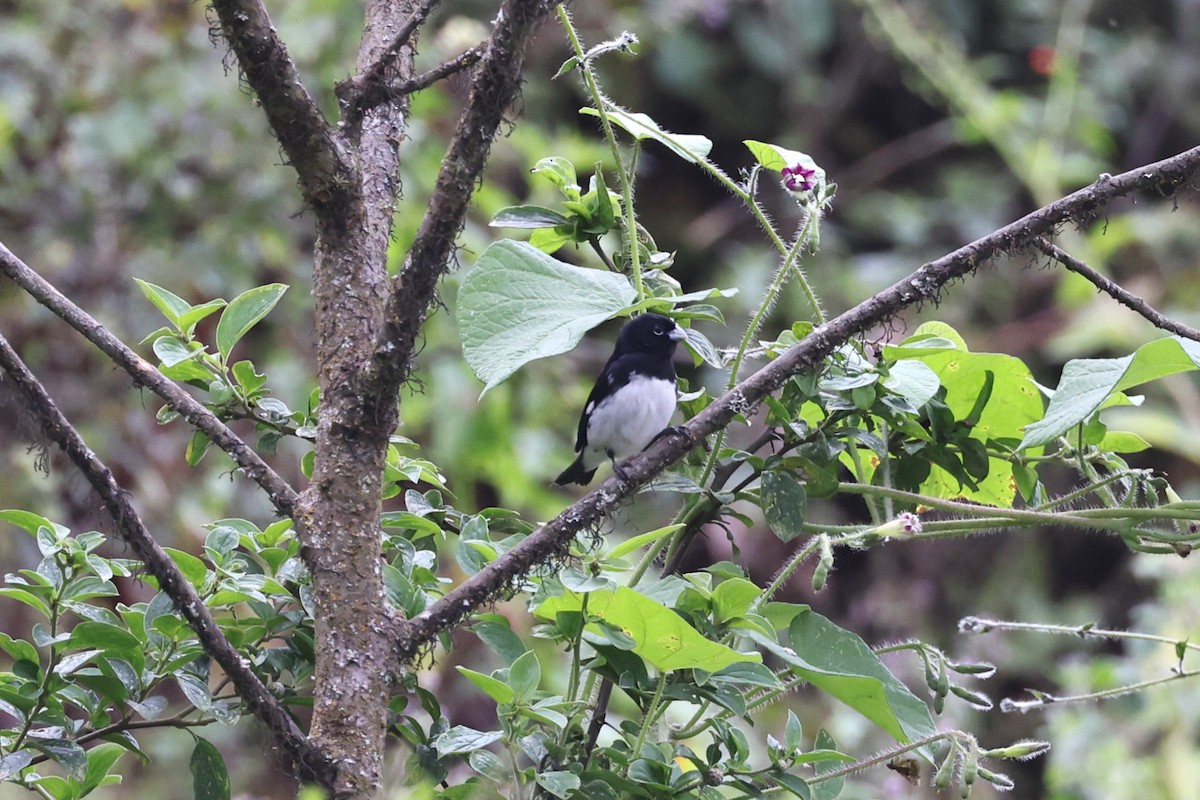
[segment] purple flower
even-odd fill
[[[807,191],[811,191],[814,186],[812,179],[816,173],[816,169],[809,169],[797,164],[798,165],[784,167],[781,171],[786,188],[794,192]]]

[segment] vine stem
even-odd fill
[[[606,106],[610,103],[600,90],[588,58],[564,4],[556,5],[556,12],[573,50],[584,82],[598,116],[604,136],[611,149],[621,187],[622,200],[631,271],[638,303],[645,299],[636,229],[636,215],[633,200],[633,179],[625,165]],[[598,184],[597,191],[603,187]]]
[[[634,747],[631,754],[630,765],[635,761],[641,758],[641,752],[649,729],[658,713],[667,680],[667,674],[664,670],[660,674],[655,693],[643,716],[643,721]]]
[[[981,634],[992,630],[1025,631],[1083,637],[1137,640],[1180,647],[1196,652],[1200,652],[1200,643],[1193,643],[1189,641],[1151,634],[1129,631],[1123,631],[1082,626],[1072,626],[1041,623],[1029,623],[986,619],[969,616],[962,624],[969,622],[971,628],[978,628]]]

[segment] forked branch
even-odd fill
[[[1165,160],[1100,180],[917,269],[914,273],[821,326],[775,360],[735,386],[677,431],[622,464],[626,480],[613,476],[434,604],[402,625],[396,653],[404,665],[470,613],[501,596],[513,582],[564,549],[578,532],[592,526],[637,490],[741,414],[747,414],[793,376],[818,371],[825,358],[850,339],[886,322],[911,305],[938,301],[945,286],[997,256],[1015,252],[1067,222],[1083,223],[1095,216],[1112,199],[1147,189],[1168,196],[1183,186],[1200,166],[1200,146]]]

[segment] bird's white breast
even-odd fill
[[[587,445],[584,462],[588,469],[597,466],[608,459],[610,450],[615,459],[622,459],[640,452],[668,425],[676,406],[675,382],[634,374],[627,384],[599,403],[590,413],[587,431]]]

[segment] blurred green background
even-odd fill
[[[932,259],[1097,178],[1176,153],[1200,142],[1200,4],[1192,0],[979,0],[646,0],[573,3],[579,32],[590,45],[630,29],[640,37],[637,57],[610,54],[598,67],[609,95],[670,129],[712,137],[714,159],[732,174],[752,163],[740,141],[754,138],[810,153],[840,187],[817,254],[804,264],[828,312],[838,313]],[[0,0],[0,240],[128,342],[135,343],[161,323],[130,279],[137,275],[196,302],[278,280],[294,288],[243,344],[283,402],[301,408],[315,383],[308,292],[313,230],[280,153],[225,48],[210,34],[211,12],[186,0]],[[1031,687],[1064,694],[1164,674],[1172,654],[1029,636],[961,637],[954,625],[963,614],[1141,628],[1170,636],[1194,636],[1200,583],[1194,562],[1131,557],[1119,541],[1073,532],[1045,531],[948,543],[899,544],[841,558],[825,592],[814,596],[800,574],[789,593],[876,643],[917,636],[957,654],[993,660],[1002,670],[985,688],[998,699]],[[403,396],[403,428],[446,473],[461,509],[509,505],[533,520],[551,517],[571,499],[548,482],[569,461],[576,416],[616,326],[606,326],[569,356],[534,363],[483,399],[462,357],[453,316],[443,309],[429,323],[419,360],[420,385]],[[158,403],[7,282],[0,282],[0,325],[94,448],[131,491],[160,543],[198,549],[205,522],[229,515],[268,521],[268,505],[214,452],[195,470],[183,463],[184,428],[155,425]],[[1105,703],[1020,716],[949,711],[991,745],[1030,735],[1054,742],[1050,757],[1011,770],[1021,798],[1200,798],[1200,687],[1183,685]],[[1149,324],[1028,252],[994,263],[876,336],[901,337],[928,318],[951,322],[974,349],[1019,355],[1050,386],[1067,358],[1123,355],[1158,334]],[[718,345],[733,342],[776,264],[748,215],[696,170],[651,144],[640,159],[639,214],[662,250],[678,251],[673,274],[687,290],[734,285],[742,292],[721,306],[730,326],[703,328]],[[560,28],[551,21],[532,47],[522,99],[495,153],[456,258],[463,270],[500,231],[486,226],[491,214],[507,204],[550,200],[550,185],[530,185],[527,169],[545,155],[567,156],[584,175],[609,158],[572,75],[550,80],[568,53]],[[1200,303],[1200,236],[1196,195],[1188,189],[1173,201],[1150,197],[1115,204],[1090,226],[1061,230],[1058,242],[1177,319],[1196,325]],[[37,471],[40,442],[0,382],[0,507],[27,507],[79,530],[109,525],[88,487],[52,452],[47,476]],[[333,82],[348,76],[361,26],[362,5],[338,0],[276,0],[266,3],[315,95],[334,114]],[[1145,408],[1124,411],[1119,423],[1157,445],[1137,464],[1165,471],[1185,499],[1200,496],[1200,395],[1186,375],[1151,387]],[[421,215],[465,88],[460,78],[417,96],[403,163],[404,204],[398,213],[394,259],[398,265]],[[249,724],[207,732],[225,751],[239,797],[286,798],[296,790]],[[191,743],[186,732],[144,737],[154,764],[127,763],[127,784],[100,793],[108,797],[190,798],[181,770]],[[432,65],[486,36],[494,3],[446,2],[422,37],[419,64]],[[851,753],[879,745],[861,720],[802,693],[793,699],[808,731],[825,724]],[[762,528],[732,531],[753,578],[768,579],[787,551]],[[897,775],[875,775],[844,797],[925,797]],[[9,531],[0,538],[0,567],[9,572],[38,559],[30,541]],[[460,649],[428,672],[428,686],[453,687],[453,664],[485,657],[463,636]],[[714,529],[692,554],[692,567],[730,556],[725,532]],[[809,315],[798,293],[785,294],[764,335]],[[469,726],[479,704],[467,691],[443,697],[449,719]],[[274,463],[299,484],[298,448],[283,446]],[[815,510],[832,521],[863,520],[862,509],[849,504]],[[670,512],[651,503],[615,523],[620,529]],[[680,365],[685,378],[717,388],[722,377]],[[21,631],[22,614],[5,603],[0,625]],[[786,227],[790,209],[768,190],[766,197]],[[457,277],[441,288],[445,309],[453,309]],[[760,729],[780,726],[784,709],[769,709]],[[145,589],[127,582],[128,598],[144,599]]]

